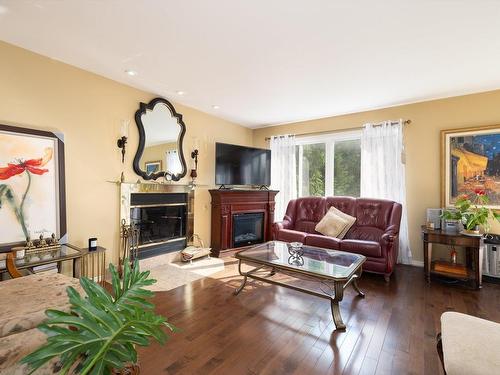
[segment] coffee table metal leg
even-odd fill
[[[247,274],[242,272],[241,269],[241,264],[242,264],[241,260],[239,260],[238,267],[238,271],[240,275],[244,277],[239,287],[235,289],[234,294],[235,295],[239,294],[242,291],[246,284],[247,278]]]
[[[354,290],[357,292],[360,297],[364,298],[365,296],[364,292],[361,291],[359,287],[357,282],[360,277],[361,277],[362,271],[361,269],[355,276],[354,274],[353,284],[352,282]]]
[[[331,300],[331,308],[333,320],[335,324],[337,330],[345,330],[346,326],[343,321],[341,316],[339,304],[343,298],[343,293],[344,287],[343,283],[335,282],[334,285],[334,296]]]
[[[235,295],[237,295],[242,291],[246,284],[247,278],[246,274],[244,277],[244,278],[241,283],[239,287],[235,289],[234,294]]]

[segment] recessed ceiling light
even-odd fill
[[[218,105],[212,105],[212,108],[216,110],[220,108],[220,106]]]
[[[179,90],[175,92],[177,93],[177,94],[181,96],[185,95],[185,91]]]
[[[138,74],[137,71],[133,70],[125,70],[125,73],[129,75],[130,76],[136,76]]]

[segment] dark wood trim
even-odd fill
[[[211,202],[211,245],[213,255],[218,256],[221,251],[226,251],[234,247],[232,230],[233,224],[233,214],[254,213],[260,212],[264,213],[264,236],[263,243],[272,240],[272,225],[274,222],[275,197],[278,191],[272,190],[234,190],[214,189],[209,191],[212,199]]]
[[[35,129],[0,124],[0,131],[12,133],[40,136],[50,138],[57,140],[57,153],[59,189],[59,235],[62,239],[67,233],[66,202],[65,175],[65,151],[64,142],[53,132]],[[7,244],[0,244],[0,253],[10,251],[11,247],[22,245],[24,245],[24,241],[20,242]]]
[[[431,276],[434,275],[466,281],[468,285],[474,289],[480,289],[482,285],[481,260],[484,247],[484,237],[468,236],[457,233],[449,232],[442,230],[431,230],[422,225],[421,229],[423,242],[424,260],[424,272],[427,282],[431,282]],[[433,262],[432,258],[433,244],[438,244],[463,248],[465,252],[467,275],[463,277],[442,272],[435,271],[433,268]]]
[[[166,171],[161,171],[150,175],[148,174],[140,168],[140,160],[144,151],[145,145],[145,132],[141,117],[149,110],[153,110],[156,105],[160,103],[166,105],[170,112],[176,119],[181,128],[178,140],[178,145],[179,157],[183,168],[180,174],[171,175],[171,179],[174,181],[178,181],[187,174],[187,169],[186,163],[183,152],[183,141],[186,131],[186,127],[181,114],[177,113],[173,105],[166,99],[159,97],[154,99],[153,99],[147,104],[141,102],[139,108],[135,114],[135,121],[137,125],[139,133],[139,137],[138,148],[134,157],[133,166],[134,171],[145,180],[155,180],[166,175]]]

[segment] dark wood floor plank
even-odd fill
[[[398,265],[389,285],[378,275],[363,274],[360,284],[366,295],[365,299],[359,299],[351,288],[346,289],[341,311],[347,327],[346,332],[335,332],[331,315],[329,301],[277,286],[252,281],[239,296],[233,296],[232,291],[239,285],[240,279],[233,258],[225,258],[227,269],[211,278],[205,278],[166,292],[158,292],[154,299],[157,311],[165,316],[181,330],[163,347],[154,343],[146,348],[139,348],[141,372],[145,374],[253,375],[284,374],[306,375],[323,374],[367,375],[380,374],[443,374],[435,347],[435,336],[440,330],[440,316],[445,311],[458,311],[500,322],[500,285],[485,283],[482,290],[474,291],[434,281],[430,285],[425,282],[422,269]]]

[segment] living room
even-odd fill
[[[500,128],[500,82],[497,53],[499,4],[490,1],[460,2],[354,4],[320,1],[313,7],[308,2],[218,1],[207,3],[166,2],[0,1],[0,262],[1,330],[0,374],[23,374],[42,364],[34,373],[55,373],[230,374],[302,373],[369,374],[493,374],[500,366],[500,355],[494,350],[500,339],[500,268],[495,245],[498,240],[496,147]],[[88,337],[77,321],[58,323],[44,311],[54,309],[88,319],[77,307],[96,302],[91,293],[107,291],[114,302],[118,294],[113,281],[120,283],[139,269],[158,281],[138,286],[142,317],[157,314],[148,327],[128,332],[131,344],[73,348],[74,357],[46,354],[65,340]],[[257,230],[255,239],[244,230],[238,242],[234,222]],[[67,286],[89,297],[82,301],[66,296]],[[145,220],[146,215],[158,215],[164,225]],[[115,311],[101,301],[97,311]],[[128,353],[116,358],[108,347]],[[459,158],[475,160],[459,165]]]

